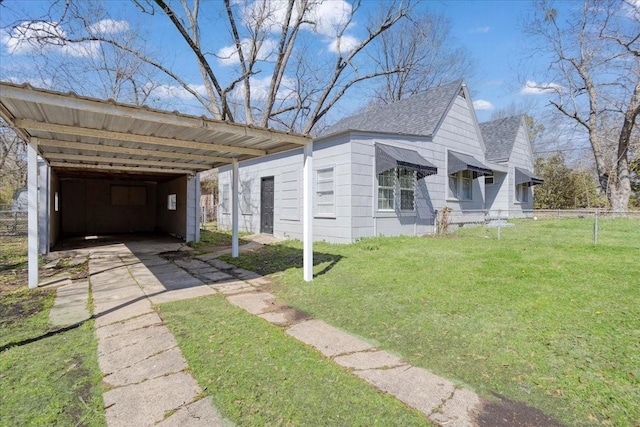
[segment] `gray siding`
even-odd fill
[[[509,161],[509,178],[508,193],[510,210],[515,211],[514,215],[518,216],[516,211],[529,211],[533,209],[533,187],[528,188],[528,202],[518,202],[516,199],[515,174],[515,167],[526,169],[532,172],[534,168],[533,155],[527,132],[523,122],[518,132]]]

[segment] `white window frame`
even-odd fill
[[[169,211],[173,211],[177,210],[177,196],[174,192],[173,194],[169,194],[167,198],[167,208]]]
[[[489,175],[485,175],[485,185],[494,185],[495,183],[495,175],[493,174]]]
[[[222,186],[222,192],[220,200],[221,210],[222,208],[222,213],[227,214],[229,213],[230,201],[230,184],[225,182]]]
[[[377,187],[377,197],[376,204],[378,212],[393,212],[397,210],[401,212],[415,212],[416,208],[416,190],[417,176],[415,171],[403,168],[392,168],[377,175],[376,185]],[[403,192],[411,191],[412,197],[412,205],[411,209],[403,209]],[[412,177],[412,183],[411,187],[403,187],[402,184],[400,174],[406,172],[410,173]],[[386,177],[393,177],[393,185],[380,185],[382,175]],[[382,191],[386,191],[392,197],[381,197]],[[385,200],[391,201],[385,206],[381,206],[381,202]]]
[[[525,184],[517,184],[515,194],[516,192],[516,202],[521,203],[528,203],[529,201],[529,186]]]
[[[473,201],[473,172],[469,170],[463,170],[452,174],[448,174],[448,191],[449,197],[458,201]],[[468,194],[465,194],[465,183],[468,184]]]
[[[335,218],[336,214],[335,177],[335,166],[317,168],[315,171],[315,194],[316,192],[314,215],[316,217],[324,217]],[[330,171],[330,176],[320,176],[329,173]]]

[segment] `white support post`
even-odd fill
[[[31,143],[27,144],[28,176],[28,287],[31,289],[37,288],[39,279],[38,274],[38,251],[39,247],[38,230],[38,170],[37,147],[37,140],[34,139]]]
[[[304,147],[303,164],[303,256],[303,277],[305,281],[309,282],[313,280],[313,215],[312,202],[313,180],[313,142],[309,142]]]
[[[238,161],[234,157],[232,167],[233,165],[232,176],[232,257],[236,259],[239,255],[238,228],[239,216],[239,205],[238,188],[239,174]]]

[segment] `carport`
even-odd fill
[[[161,231],[188,241],[199,241],[199,172],[229,164],[233,166],[232,197],[232,257],[238,257],[238,162],[280,152],[304,147],[303,221],[304,233],[304,280],[312,281],[312,214],[311,210],[312,172],[312,139],[306,136],[157,110],[35,88],[0,81],[0,115],[27,143],[28,170],[29,260],[29,288],[35,288],[38,283],[38,253],[46,254],[61,232],[76,234]]]

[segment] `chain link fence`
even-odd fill
[[[26,210],[15,210],[10,206],[0,205],[0,239],[16,237],[17,236],[27,236],[28,232],[28,216]]]
[[[436,213],[436,233],[443,233],[460,227],[477,226],[497,228],[497,237],[500,238],[502,229],[512,227],[520,220],[526,219],[543,222],[547,226],[544,232],[554,234],[562,241],[563,234],[567,239],[579,236],[582,241],[590,240],[597,245],[603,237],[606,243],[626,243],[630,231],[640,231],[640,211],[634,211],[616,212],[604,209],[554,210],[472,210],[460,211],[444,209]]]

